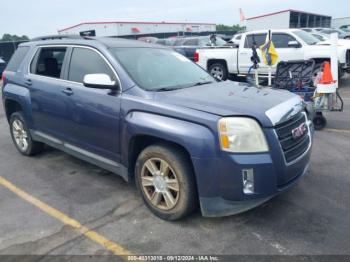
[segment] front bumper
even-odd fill
[[[219,157],[214,159],[200,159],[192,158],[195,171],[197,178],[197,183],[201,210],[203,216],[211,217],[232,215],[243,212],[262,204],[277,195],[285,191],[297,183],[306,173],[309,165],[312,147],[312,126],[309,120],[309,128],[310,144],[308,149],[297,159],[289,163],[286,162],[282,149],[278,141],[274,129],[264,129],[266,137],[269,142],[270,151],[266,153],[252,154],[230,154],[225,152],[221,152]],[[254,193],[250,194],[245,194],[243,188],[243,170],[254,170]]]
[[[278,189],[276,193],[272,195],[254,199],[239,201],[233,201],[225,199],[221,197],[216,197],[210,198],[204,197],[200,197],[200,204],[202,215],[206,217],[220,217],[233,215],[238,214],[244,212],[261,205],[269,200],[275,196],[287,190],[299,181],[299,179],[307,173],[308,165],[301,175],[294,180],[289,184],[282,189]]]

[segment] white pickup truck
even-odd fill
[[[195,62],[208,71],[215,77],[224,81],[231,76],[243,75],[247,75],[252,65],[251,59],[252,53],[252,46],[254,41],[258,47],[262,45],[266,42],[268,35],[268,30],[262,30],[258,31],[252,31],[241,35],[238,46],[212,47],[197,48],[195,56]],[[315,69],[315,74],[319,71],[323,62],[330,60],[330,45],[319,45],[320,40],[308,33],[298,29],[287,29],[285,30],[271,30],[273,42],[279,55],[279,61],[302,60],[314,59],[316,64]],[[338,50],[339,72],[341,76],[345,71],[350,72],[350,48],[345,46],[339,45]],[[260,62],[258,71],[260,76],[267,76],[269,67]],[[272,75],[276,70],[276,65],[272,67]],[[260,50],[258,48],[258,55],[262,59]]]

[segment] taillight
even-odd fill
[[[4,83],[6,79],[6,75],[4,70],[1,76],[1,79]]]
[[[199,53],[197,52],[195,52],[194,57],[194,62],[198,62],[199,60]]]

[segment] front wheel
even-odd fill
[[[197,196],[193,173],[190,162],[185,156],[182,151],[175,147],[171,147],[166,145],[154,145],[148,147],[142,151],[137,160],[135,169],[136,181],[137,186],[147,207],[157,216],[165,220],[176,220],[184,217],[192,212],[196,208]]]
[[[221,81],[224,81],[228,79],[228,71],[226,66],[222,63],[213,63],[209,68],[209,73],[215,78]]]

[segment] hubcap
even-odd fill
[[[175,173],[168,163],[164,160],[156,158],[153,158],[146,161],[142,168],[141,173],[141,183],[143,192],[154,207],[164,210],[169,210],[175,207],[178,201],[179,197],[179,183],[177,177]]]
[[[22,151],[26,151],[28,147],[28,138],[27,133],[24,128],[23,123],[19,120],[17,119],[13,121],[12,128],[13,136],[17,145],[20,149]]]
[[[211,72],[211,74],[213,77],[221,80],[223,77],[224,73],[222,69],[222,68],[216,66],[212,68],[210,74]]]

